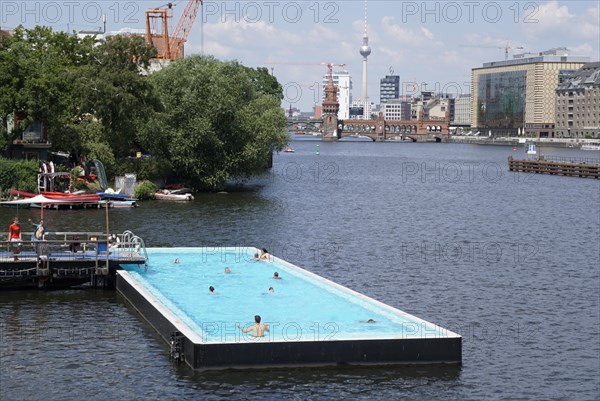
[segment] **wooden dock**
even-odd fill
[[[108,241],[106,233],[78,232],[56,232],[47,234],[44,241],[24,240],[31,238],[31,233],[23,233],[21,245],[17,251],[6,241],[0,242],[0,289],[25,288],[54,288],[85,284],[98,287],[106,287],[114,283],[115,272],[123,265],[132,264],[147,264],[147,257],[143,240],[128,231],[117,236],[118,240]]]
[[[594,159],[580,159],[546,156],[539,156],[539,158],[533,159],[516,160],[509,156],[508,161],[509,171],[520,172],[556,175],[569,176],[587,178],[600,178],[600,160]]]

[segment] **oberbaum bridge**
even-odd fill
[[[322,105],[323,114],[321,120],[298,120],[290,121],[289,125],[301,123],[320,129],[322,133],[322,140],[328,142],[337,141],[346,137],[358,137],[369,138],[373,141],[400,140],[411,140],[415,142],[444,142],[448,139],[450,116],[448,109],[444,118],[436,117],[424,118],[422,108],[419,112],[417,120],[386,120],[381,112],[377,118],[368,120],[338,120],[339,103],[337,99],[337,89],[330,72],[328,82],[325,88],[325,99]]]

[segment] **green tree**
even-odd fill
[[[95,138],[97,143],[102,143],[111,148],[114,157],[121,158],[130,155],[140,148],[136,141],[136,132],[141,121],[147,120],[159,105],[148,79],[141,72],[148,68],[150,64],[150,59],[156,55],[156,50],[147,46],[141,36],[124,37],[116,36],[94,48],[92,55],[94,62],[84,66],[77,71],[73,78],[76,93],[82,94],[79,104],[82,111],[88,113],[102,125],[102,131]]]
[[[176,173],[180,176],[188,178],[195,188],[212,190],[222,188],[228,178],[237,177],[246,177],[263,172],[273,151],[282,149],[289,140],[285,130],[286,118],[280,107],[281,87],[264,69],[254,70],[243,66],[236,62],[222,62],[210,57],[191,56],[177,61],[149,77],[165,110],[156,114],[140,129],[139,141],[155,156],[170,160]]]
[[[141,72],[148,68],[151,58],[156,55],[156,50],[145,45],[143,37],[116,37],[104,42],[91,37],[82,39],[62,32],[52,32],[51,28],[37,27],[28,31],[19,26],[12,37],[5,37],[0,44],[0,117],[5,128],[8,115],[16,112],[26,117],[17,131],[9,137],[4,129],[0,145],[6,146],[33,120],[41,121],[54,148],[78,154],[94,151],[107,157],[109,165],[113,158],[125,156],[138,149],[135,132],[140,120],[147,120],[158,105],[151,86]]]
[[[51,28],[37,27],[28,31],[21,27],[16,29],[12,37],[4,37],[0,44],[0,118],[2,118],[2,126],[6,127],[7,117],[14,112],[19,112],[24,119],[11,137],[5,137],[5,144],[13,140],[32,120],[42,121],[48,132],[60,129],[66,113],[70,112],[73,101],[72,83],[67,77],[72,70],[91,61],[91,54],[94,42],[93,38],[80,39],[62,32],[53,33]]]

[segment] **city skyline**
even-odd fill
[[[504,47],[509,47],[509,59],[514,53],[531,52],[535,53],[557,47],[568,47],[573,55],[589,56],[591,61],[600,60],[600,7],[598,1],[482,2],[444,2],[378,1],[368,0],[368,25],[370,54],[367,89],[371,103],[379,103],[379,80],[392,72],[401,78],[403,96],[421,90],[441,91],[453,94],[470,92],[471,69],[486,62],[504,60]],[[322,99],[321,80],[326,70],[324,63],[345,64],[353,79],[353,98],[360,98],[362,85],[362,57],[359,52],[364,32],[364,0],[338,2],[327,1],[297,2],[290,1],[240,2],[204,2],[186,45],[186,55],[201,53],[225,60],[237,60],[249,67],[267,67],[285,88],[284,108],[291,106],[307,112]],[[102,15],[106,15],[107,31],[117,31],[125,28],[144,29],[144,9],[163,5],[164,1],[130,1],[32,2],[2,1],[0,5],[0,22],[3,29],[23,24],[27,29],[37,25],[48,25],[57,30],[95,30],[103,25]],[[175,1],[174,26],[186,1]]]

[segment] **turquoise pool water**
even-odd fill
[[[452,337],[456,334],[395,309],[326,280],[277,258],[261,261],[252,260],[256,248],[149,248],[149,263],[147,269],[140,266],[125,266],[126,271],[153,296],[207,343],[237,342],[249,340],[257,341],[236,328],[236,323],[246,327],[254,323],[254,315],[261,315],[263,323],[269,323],[270,330],[265,337],[258,341],[308,341],[362,339]],[[208,289],[211,285],[215,290],[212,295]],[[276,271],[281,279],[273,279]],[[269,287],[273,287],[273,294],[269,293]],[[230,273],[225,272],[226,267],[230,269]]]

